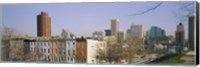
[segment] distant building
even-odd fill
[[[151,38],[159,39],[160,38],[165,37],[165,31],[162,29],[156,26],[152,26],[149,32],[150,39]]]
[[[195,34],[195,22],[194,21],[195,17],[193,16],[191,16],[187,19],[189,19],[188,22],[188,29],[189,27],[188,32],[189,32],[188,35],[188,40],[189,46],[188,44],[189,48],[189,49],[194,51],[194,47],[195,43],[194,45],[195,41],[194,38],[195,38],[194,34],[195,36],[194,32]]]
[[[123,43],[126,37],[125,38],[125,33],[123,32],[118,32],[117,41],[119,43]]]
[[[40,37],[51,37],[51,19],[46,12],[41,12],[41,14],[37,15],[37,36]]]
[[[128,36],[131,32],[131,30],[129,29],[127,29],[126,33]]]
[[[111,31],[112,35],[117,37],[117,33],[119,32],[119,20],[117,19],[112,19],[111,22]]]
[[[105,35],[107,36],[111,36],[111,31],[112,30],[108,29],[106,30],[105,31]]]
[[[93,38],[96,40],[104,40],[105,34],[105,33],[101,31],[98,31],[93,33]]]
[[[150,31],[146,31],[146,35],[145,36],[149,37],[150,35]]]
[[[63,37],[66,39],[72,39],[70,38],[74,39],[75,37],[75,35],[69,31],[65,29],[63,29],[61,35]]]
[[[143,26],[142,25],[138,25],[134,24],[130,26],[132,27],[129,29],[128,28],[127,34],[128,34],[135,37],[143,38],[144,35],[143,30]]]
[[[175,32],[175,37],[176,43],[178,48],[177,48],[179,51],[182,50],[185,45],[184,44],[185,39],[184,38],[185,32],[184,31],[184,27],[182,23],[179,23],[179,25],[177,25],[176,34]]]

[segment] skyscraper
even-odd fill
[[[177,25],[177,27],[176,31],[175,36],[177,47],[177,48],[180,52],[183,48],[184,45],[185,47],[184,42],[184,33],[185,35],[184,31],[184,27],[182,23],[179,23],[179,25]]]
[[[189,19],[188,22],[188,26],[189,24],[188,29],[189,27],[188,32],[189,32],[188,35],[188,41],[189,45],[188,46],[190,50],[194,50],[194,30],[195,32],[194,27],[195,29],[194,25],[195,27],[194,16],[191,16],[187,19]]]
[[[41,14],[37,15],[37,36],[40,37],[51,37],[51,19],[46,12],[41,12]]]
[[[156,26],[152,26],[149,32],[149,36],[152,38],[158,39],[164,37],[165,35],[165,30],[162,29]]]
[[[129,32],[126,32],[130,35],[136,37],[143,38],[144,35],[143,30],[143,26],[142,25],[138,25],[134,24],[130,26],[132,27],[129,29]]]
[[[112,35],[117,37],[117,35],[119,31],[119,20],[117,19],[112,19],[111,22],[111,33]]]

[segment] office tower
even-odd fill
[[[46,12],[41,12],[41,14],[37,15],[37,36],[40,37],[51,37],[51,19]]]
[[[125,39],[125,33],[123,32],[118,32],[117,39],[118,44],[119,43],[123,43]]]
[[[119,20],[117,19],[112,19],[111,22],[111,31],[112,35],[117,37],[117,33],[119,32]]]
[[[175,34],[175,38],[177,46],[177,48],[179,52],[183,49],[184,43],[184,33],[185,35],[184,31],[184,27],[182,23],[179,23],[179,25],[177,25],[176,33]]]
[[[194,44],[195,46],[194,41],[194,30],[195,32],[194,27],[195,29],[194,25],[195,27],[194,16],[190,16],[188,19],[188,26],[189,24],[188,29],[189,27],[188,32],[189,32],[188,35],[188,41],[189,45],[188,46],[190,50],[194,50]]]
[[[106,30],[105,31],[105,35],[107,36],[111,36],[111,31],[112,30],[108,29]]]
[[[165,31],[162,29],[156,26],[152,26],[149,32],[149,37],[152,38],[158,39],[159,38],[165,37]]]
[[[132,36],[136,37],[143,38],[143,34],[144,36],[143,31],[143,26],[142,25],[138,25],[135,24],[131,25],[131,27],[128,31],[127,33]]]

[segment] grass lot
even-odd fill
[[[182,60],[180,60],[178,56],[174,56],[176,57],[172,57],[164,61],[161,61],[160,64],[183,64],[185,62]]]
[[[176,56],[172,57],[166,60],[160,62],[160,64],[184,64],[185,62],[185,61],[180,59],[179,56]],[[182,51],[181,55],[185,55],[188,51]]]

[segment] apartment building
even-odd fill
[[[74,39],[67,39],[65,45],[66,43],[66,62],[69,63],[75,63],[76,53],[76,40]]]

